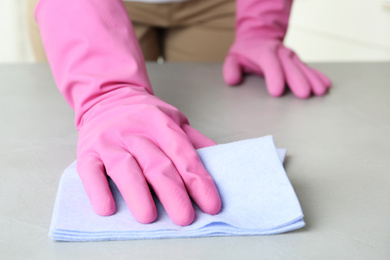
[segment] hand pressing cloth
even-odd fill
[[[276,150],[272,136],[246,140],[199,149],[197,151],[204,165],[216,183],[222,202],[222,209],[220,213],[214,216],[204,213],[194,204],[196,215],[195,220],[191,225],[182,227],[173,224],[156,197],[155,201],[159,219],[150,224],[140,224],[132,216],[114,183],[110,180],[110,185],[117,207],[117,211],[114,215],[105,217],[95,214],[76,171],[76,162],[69,166],[65,171],[61,179],[57,196],[49,235],[55,240],[62,241],[93,241],[173,238],[219,236],[260,235],[278,234],[300,228],[304,226],[303,215],[299,202],[285,172],[282,164],[286,151],[282,149]]]

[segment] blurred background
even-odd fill
[[[348,61],[390,61],[390,0],[295,0],[288,33],[285,43],[297,52],[302,59],[307,62]],[[12,63],[25,62],[35,62],[27,29],[27,0],[0,0],[0,62]]]

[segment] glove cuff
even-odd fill
[[[91,0],[40,0],[35,11],[35,17],[39,25],[44,46],[57,86],[76,114],[76,128],[80,127],[83,115],[95,105],[108,97],[113,100],[124,99],[133,92],[128,89],[141,89],[141,92],[153,93],[147,73],[143,56],[130,20],[122,0],[99,1]]]
[[[236,16],[236,39],[251,37],[257,37],[268,39],[276,39],[283,41],[287,31],[288,23],[291,10],[292,0],[236,0],[237,9]]]

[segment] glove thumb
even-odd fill
[[[202,133],[197,130],[189,125],[184,125],[185,126],[182,126],[183,131],[184,131],[190,140],[196,150],[197,149],[212,146],[216,145],[216,142],[215,142],[202,134]]]
[[[223,76],[226,83],[226,84],[231,85],[238,85],[242,80],[242,74],[241,67],[238,60],[236,56],[229,54],[228,54],[225,60],[223,68]]]

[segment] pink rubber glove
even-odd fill
[[[291,10],[292,0],[236,0],[236,34],[234,43],[229,51],[224,64],[223,71],[225,82],[230,85],[237,85],[242,81],[243,73],[251,73],[266,77],[265,78],[269,94],[276,97],[281,96],[284,92],[286,83],[293,93],[300,98],[307,98],[312,93],[316,95],[324,95],[331,85],[331,81],[322,73],[304,64],[294,52],[283,45],[283,40],[286,34],[290,12]]]
[[[106,174],[110,176],[119,189],[135,219],[142,223],[150,223],[156,219],[157,213],[148,184],[153,189],[173,222],[179,225],[189,225],[194,219],[194,211],[190,197],[205,213],[216,214],[220,211],[221,202],[215,185],[194,149],[216,144],[190,126],[185,116],[178,110],[153,95],[142,54],[130,21],[121,0],[100,1],[92,0],[42,0],[38,3],[35,13],[51,68],[58,87],[76,114],[76,126],[79,131],[77,169],[93,208],[98,215],[109,215],[115,212],[115,204],[107,180]]]

